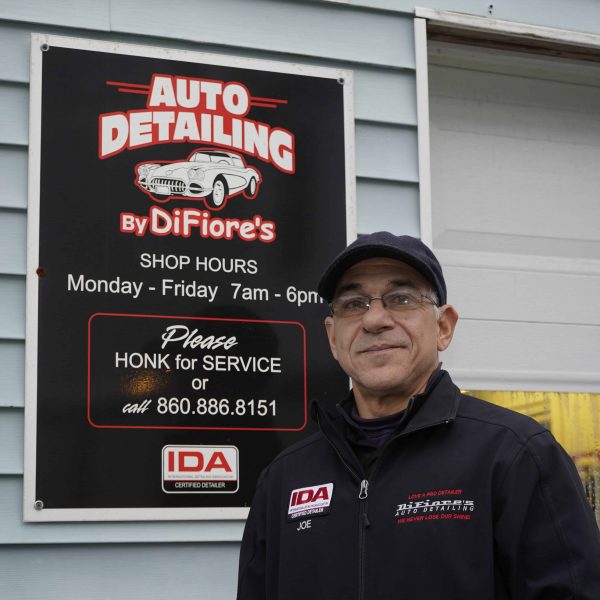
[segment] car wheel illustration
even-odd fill
[[[251,177],[243,193],[244,196],[249,199],[253,199],[257,196],[258,186],[256,179],[253,177]]]
[[[215,179],[213,185],[213,189],[210,195],[206,196],[206,203],[209,208],[218,210],[224,207],[226,203],[228,194],[228,187],[225,179],[220,176]]]

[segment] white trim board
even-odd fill
[[[430,145],[429,114],[428,63],[427,35],[426,20],[418,18],[414,21],[415,29],[416,92],[417,110],[418,144],[419,194],[420,224],[420,238],[427,246],[431,247],[433,242],[432,219],[431,192]]]
[[[587,48],[600,49],[600,35],[575,31],[502,20],[491,17],[484,17],[449,11],[438,10],[429,8],[415,7],[415,17],[427,19],[429,22],[459,29],[481,31],[528,39],[573,45]]]

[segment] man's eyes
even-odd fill
[[[385,305],[396,306],[400,306],[413,305],[419,301],[416,294],[404,291],[392,291],[387,293],[382,297],[375,297],[384,301]],[[346,310],[359,309],[365,310],[373,299],[367,296],[357,296],[355,297],[342,298],[340,304],[342,308]]]
[[[414,304],[417,300],[415,295],[405,292],[392,292],[384,296],[386,304],[393,305],[407,305]]]
[[[345,299],[342,303],[343,309],[363,309],[367,306],[369,302],[369,298],[365,297],[353,297]]]

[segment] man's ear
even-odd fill
[[[329,342],[330,348],[333,356],[337,361],[337,353],[335,343],[335,326],[334,321],[332,316],[327,316],[324,322]]]
[[[437,347],[438,351],[443,351],[450,345],[459,316],[453,305],[443,305],[440,309],[440,316],[438,320],[438,336]]]

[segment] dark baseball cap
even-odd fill
[[[342,251],[332,262],[321,277],[317,288],[320,295],[329,302],[333,299],[338,282],[344,273],[353,265],[365,259],[377,257],[386,257],[396,259],[411,266],[426,278],[432,286],[438,297],[441,306],[447,303],[447,291],[441,265],[431,250],[419,239],[407,235],[397,236],[389,232],[382,231],[361,236]]]

